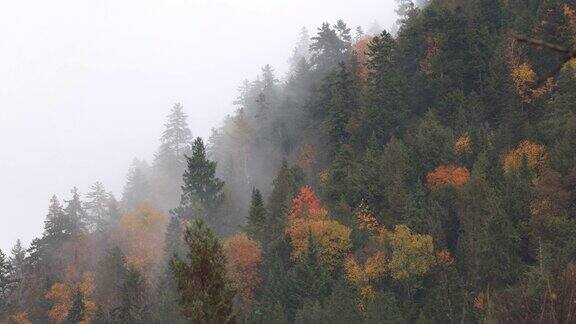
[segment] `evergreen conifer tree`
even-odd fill
[[[266,235],[267,227],[266,229],[267,213],[264,204],[263,198],[259,190],[253,187],[252,193],[251,204],[248,218],[247,223],[244,229],[251,238],[263,242]]]
[[[228,323],[234,321],[232,301],[236,291],[232,288],[232,283],[226,274],[226,260],[221,243],[202,220],[195,220],[192,226],[187,227],[184,234],[184,240],[188,249],[185,261],[178,256],[174,256],[171,261],[171,265],[176,281],[180,298],[181,313],[192,323]]]

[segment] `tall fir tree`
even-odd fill
[[[12,276],[13,272],[12,266],[5,254],[0,250],[0,318],[2,318],[9,305],[10,295],[13,289],[14,280]]]
[[[188,117],[184,111],[183,107],[180,103],[176,103],[172,108],[169,115],[167,117],[167,121],[164,125],[164,130],[160,139],[161,144],[159,149],[155,156],[152,170],[153,172],[154,189],[158,199],[157,202],[162,209],[169,209],[176,205],[181,194],[182,174],[186,166],[186,162],[185,155],[190,153],[192,141],[192,134],[187,121]]]
[[[68,315],[65,322],[70,324],[74,324],[83,322],[86,318],[86,307],[84,301],[84,297],[82,292],[78,287],[74,292],[72,298],[72,303],[68,311]]]
[[[148,166],[145,162],[134,159],[129,169],[127,179],[123,189],[121,202],[123,209],[127,210],[135,207],[139,204],[144,202],[153,203],[154,199],[148,175]]]
[[[176,281],[180,298],[181,313],[192,323],[229,323],[235,321],[232,304],[235,291],[232,287],[232,283],[226,273],[226,259],[222,245],[205,223],[201,220],[195,220],[192,226],[187,227],[184,234],[184,240],[187,246],[186,260],[182,260],[179,256],[174,256],[171,261],[171,265]]]
[[[120,296],[120,304],[112,310],[112,317],[115,322],[122,323],[136,324],[139,323],[147,323],[151,321],[151,316],[149,311],[146,282],[144,277],[139,270],[132,266],[127,267],[125,278],[121,287]]]
[[[253,188],[252,192],[250,209],[248,219],[244,229],[250,238],[263,242],[265,238],[266,234],[267,228],[266,229],[267,212],[264,206],[264,203],[262,195],[258,189]]]
[[[213,228],[222,225],[222,219],[219,218],[218,210],[225,198],[223,190],[225,184],[216,175],[216,162],[211,161],[207,158],[205,145],[199,136],[194,142],[191,156],[186,156],[187,162],[187,168],[184,173],[183,178],[182,195],[179,208],[175,211],[181,218],[189,220],[193,218],[198,218],[203,219]]]
[[[92,231],[97,231],[100,233],[104,232],[110,219],[109,206],[109,202],[110,198],[108,193],[101,182],[96,182],[89,188],[89,192],[85,194],[86,201],[84,205],[88,218],[88,228]]]
[[[69,237],[73,235],[78,234],[84,232],[87,228],[87,215],[82,202],[80,199],[80,195],[77,188],[75,186],[71,191],[72,195],[72,199],[64,202],[66,202],[66,206],[64,209],[65,219],[68,224],[68,226],[66,230]]]

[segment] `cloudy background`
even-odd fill
[[[311,36],[323,21],[334,22],[341,17],[353,29],[360,24],[366,31],[376,19],[384,28],[394,26],[394,0],[65,0],[3,0],[0,12],[0,249],[7,252],[19,237],[27,246],[31,239],[41,234],[50,196],[55,193],[60,199],[68,199],[70,187],[77,186],[83,194],[93,182],[100,181],[119,198],[129,164],[134,157],[150,160],[157,147],[165,116],[174,102],[183,102],[194,135],[207,137],[212,127],[217,127],[224,116],[234,110],[232,102],[243,79],[254,79],[264,64],[272,64],[280,77],[286,72],[288,59],[302,26],[308,27]]]

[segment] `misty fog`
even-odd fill
[[[392,28],[396,19],[393,0],[333,1],[280,0],[276,1],[253,0],[247,1],[218,0],[120,1],[19,1],[5,2],[0,13],[0,194],[3,207],[0,230],[0,248],[7,251],[19,237],[27,246],[31,239],[41,233],[50,197],[55,193],[61,200],[71,199],[70,189],[76,185],[82,195],[98,180],[119,199],[133,158],[153,161],[166,118],[176,101],[183,104],[193,136],[202,136],[207,142],[212,128],[221,126],[225,116],[236,111],[233,102],[244,79],[255,80],[264,64],[271,64],[278,78],[284,79],[288,70],[288,53],[292,53],[302,27],[306,27],[312,37],[323,21],[334,23],[341,18],[353,29],[360,25],[367,31],[376,21],[383,27]]]

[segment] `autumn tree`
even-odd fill
[[[318,257],[328,268],[333,269],[343,259],[343,255],[351,246],[350,237],[351,229],[335,221],[327,220],[328,211],[323,207],[315,194],[309,186],[303,186],[298,196],[293,199],[292,207],[288,215],[288,225],[286,233],[290,239],[293,248],[292,255],[293,259],[298,260],[301,258],[308,247],[308,235],[312,235],[312,237],[318,246]]]
[[[170,263],[175,277],[180,298],[181,312],[190,322],[212,322],[225,323],[234,321],[232,303],[235,293],[231,281],[226,274],[226,258],[221,244],[208,227],[202,220],[195,220],[192,226],[188,226],[184,233],[184,240],[187,246],[186,261],[182,260],[179,256],[174,256]]]
[[[545,147],[542,145],[536,144],[526,140],[519,143],[517,147],[509,151],[505,157],[504,162],[504,169],[507,173],[513,170],[519,170],[526,159],[528,165],[533,172],[541,172],[548,166],[548,156]]]
[[[160,263],[163,253],[163,248],[164,232],[167,220],[165,215],[155,207],[147,203],[143,203],[138,205],[133,209],[122,215],[117,225],[113,230],[112,235],[112,240],[123,249],[126,254],[127,262],[148,275],[151,275],[156,266]]]
[[[263,260],[261,247],[259,242],[250,238],[245,234],[241,233],[233,236],[225,240],[223,246],[227,261],[227,271],[228,275],[234,282],[238,290],[237,298],[239,299],[238,304],[245,314],[249,314],[253,306],[256,291],[260,286],[262,282],[262,277],[259,270]]]
[[[464,167],[460,167],[453,165],[443,165],[438,167],[434,170],[428,173],[427,177],[426,186],[431,190],[432,190],[448,186],[452,186],[458,188],[463,186],[467,182],[470,175],[469,171]]]
[[[63,282],[58,282],[52,285],[46,294],[46,298],[52,302],[52,306],[47,314],[55,323],[62,323],[66,321],[73,323],[90,323],[94,317],[97,308],[95,303],[91,299],[95,288],[94,279],[94,274],[91,272],[80,273],[73,265],[67,267]]]

